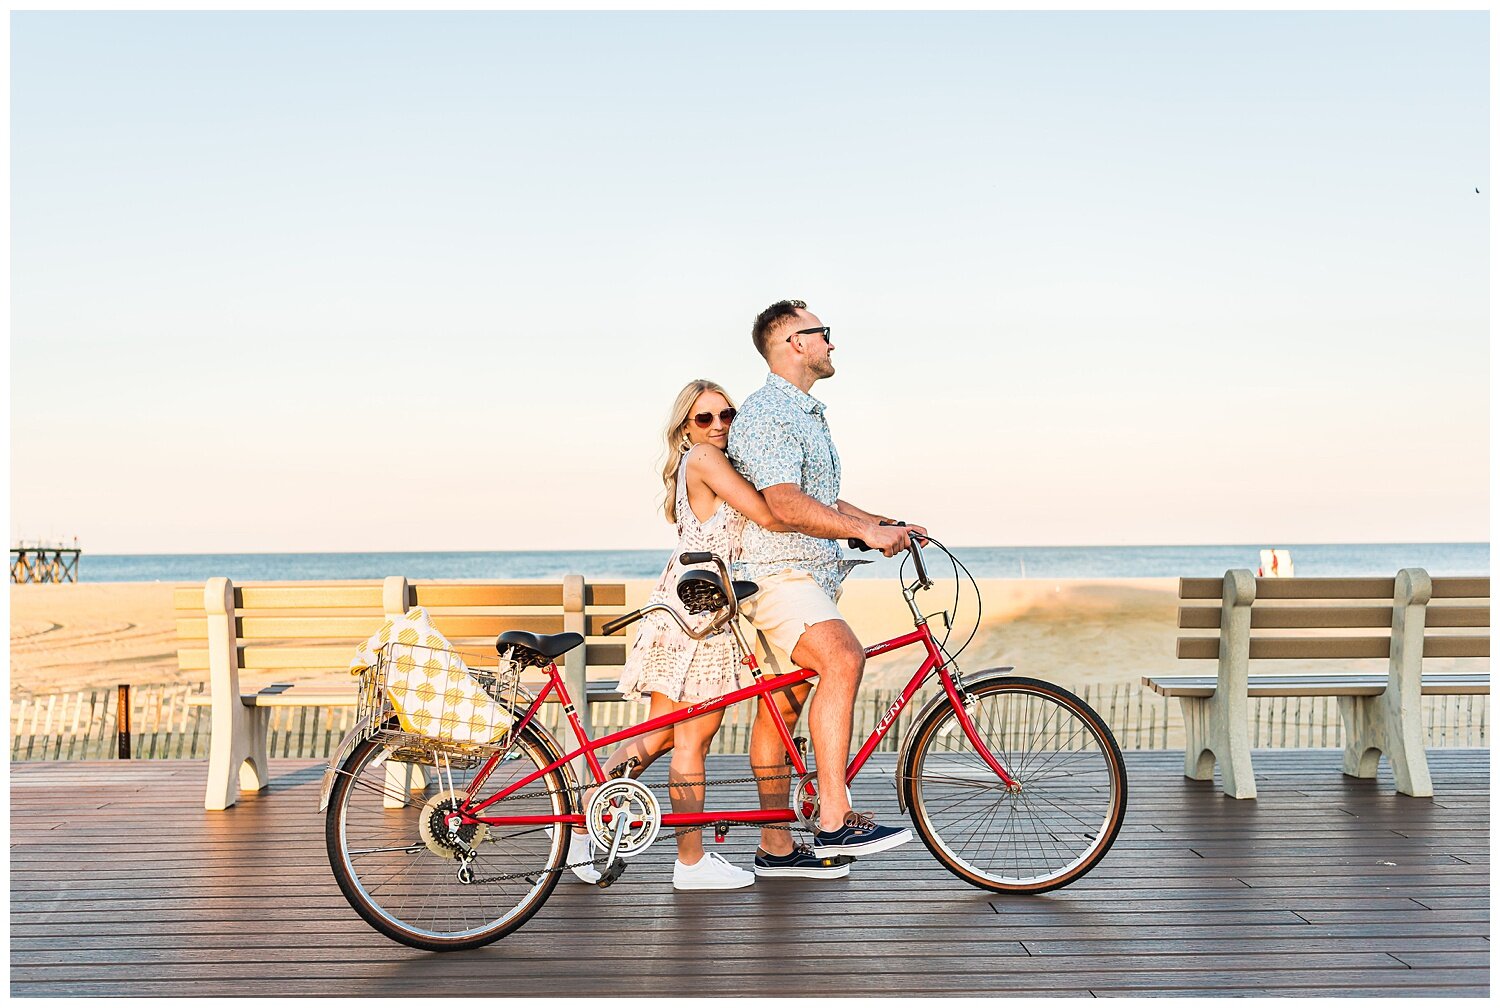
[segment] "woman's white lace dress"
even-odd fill
[[[731,633],[722,632],[700,642],[686,636],[678,625],[663,613],[655,612],[644,618],[626,661],[619,687],[623,696],[635,700],[648,693],[660,693],[673,701],[694,703],[738,689],[740,666]],[[712,564],[683,567],[678,558],[683,552],[714,552],[732,564],[739,556],[741,535],[747,519],[724,501],[706,522],[700,522],[689,506],[686,489],[686,455],[679,465],[676,483],[677,545],[648,603],[665,603],[680,612],[694,628],[710,620],[712,614],[686,615],[676,594],[677,579],[685,569],[715,569]]]

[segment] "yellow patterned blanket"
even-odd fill
[[[496,742],[512,723],[511,713],[488,696],[450,643],[432,625],[428,613],[417,606],[401,616],[387,621],[378,631],[359,646],[349,668],[353,675],[375,668],[381,648],[386,651],[386,691],[403,730],[434,737],[473,742]]]

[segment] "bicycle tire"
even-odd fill
[[[915,729],[911,746],[901,768],[903,794],[918,834],[936,859],[957,876],[978,887],[1000,893],[1043,893],[1073,883],[1093,869],[1106,856],[1124,821],[1128,786],[1123,758],[1108,725],[1085,702],[1066,689],[1034,678],[1007,676],[982,681],[967,689],[973,700],[970,716],[981,739],[1021,788],[1010,791],[981,759],[963,730],[950,703],[937,706]]]
[[[373,929],[406,946],[436,952],[467,950],[487,945],[515,931],[540,909],[557,885],[568,829],[545,826],[471,828],[468,838],[480,853],[470,865],[475,877],[528,871],[533,877],[502,883],[459,882],[459,861],[437,853],[420,832],[424,808],[451,787],[464,788],[476,770],[458,771],[440,783],[430,779],[423,788],[406,791],[404,803],[387,785],[385,765],[377,760],[387,745],[378,738],[361,742],[342,763],[328,805],[325,836],[330,863],[340,889],[353,908]],[[566,778],[559,767],[528,785],[523,793],[537,796],[506,802],[489,810],[491,815],[566,815],[570,809]],[[551,746],[529,728],[516,739],[513,758],[499,762],[483,787],[490,794],[552,763]]]

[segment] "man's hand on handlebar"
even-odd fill
[[[864,533],[863,540],[866,545],[881,552],[885,557],[891,557],[908,549],[910,542],[910,534],[915,528],[911,526],[883,525],[871,525]]]
[[[905,527],[912,539],[916,540],[919,548],[926,546],[927,540],[925,537],[928,530],[925,527],[911,523],[907,523]]]

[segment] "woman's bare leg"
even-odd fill
[[[637,776],[674,745],[674,730],[668,728],[631,739],[617,747],[603,766],[606,777],[616,768],[634,757],[639,762],[631,776]],[[658,693],[651,693],[647,721],[670,713],[683,705],[677,704]],[[585,809],[596,788],[585,792],[583,803]],[[586,832],[582,827],[575,827],[575,832]]]
[[[706,755],[725,714],[722,710],[682,722],[674,726],[675,742],[669,770],[669,793],[673,811],[678,814],[703,812],[705,803],[705,787],[700,784],[683,784],[678,782],[700,781],[704,780]],[[678,860],[687,866],[698,863],[704,857],[702,831],[692,831],[678,837]],[[692,705],[682,702],[673,706],[680,710]]]

